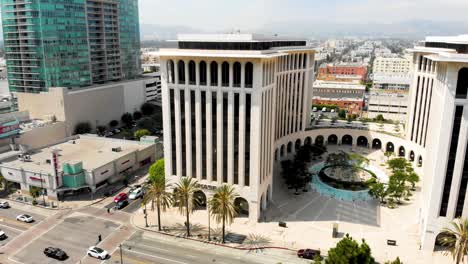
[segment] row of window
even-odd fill
[[[198,64],[199,70],[198,75],[198,84],[197,80],[196,63],[192,60],[188,62],[188,75],[186,78],[186,68],[185,61],[181,60],[177,61],[177,68],[175,68],[175,63],[171,59],[167,63],[167,74],[169,83],[185,84],[187,80],[189,85],[199,85],[206,86],[204,85],[230,87],[232,82],[232,87],[241,87],[242,77],[242,66],[240,62],[234,62],[232,65],[232,80],[230,76],[230,63],[225,61],[220,66],[215,60],[208,64],[204,61],[200,61]],[[244,67],[244,80],[243,87],[248,88],[252,88],[253,84],[253,65],[251,62],[247,62]],[[217,75],[221,71],[221,78]],[[177,77],[175,71],[177,69]]]

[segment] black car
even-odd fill
[[[320,250],[306,249],[301,249],[297,251],[297,256],[301,258],[309,259],[313,260],[317,255],[320,257]]]
[[[128,200],[121,200],[123,201],[119,201],[115,206],[115,208],[119,210],[125,207],[129,204]]]
[[[49,247],[44,249],[44,254],[48,257],[53,258],[59,260],[64,260],[68,258],[68,255],[61,249],[59,248]]]

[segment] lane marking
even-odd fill
[[[167,258],[153,255],[142,252],[137,251],[133,250],[130,250],[132,251],[128,251],[130,252],[143,255],[146,256],[158,259],[160,259],[176,263],[183,264],[190,264],[186,262],[183,262]],[[125,252],[125,250],[122,251]]]
[[[8,225],[6,225],[2,223],[0,223],[0,226],[3,226],[5,228],[17,231],[17,232],[22,233],[28,230],[29,229],[23,230],[19,229],[14,227],[12,227]]]

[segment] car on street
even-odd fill
[[[52,258],[59,260],[64,260],[68,258],[68,256],[62,249],[58,248],[50,247],[48,247],[43,250],[45,251],[43,251],[46,256]]]
[[[297,252],[297,256],[301,258],[310,259],[312,259],[313,260],[317,255],[320,256],[320,250],[306,249],[299,249]]]
[[[32,216],[25,214],[21,214],[16,217],[16,220],[19,221],[29,223],[33,222],[34,220]]]
[[[123,201],[118,201],[120,202],[116,203],[115,207],[118,211],[119,210],[125,207],[129,204],[128,200],[121,200]]]
[[[117,203],[121,201],[126,200],[128,199],[128,195],[125,193],[120,193],[114,198],[113,202],[114,200],[114,203]]]
[[[10,207],[8,202],[6,201],[0,201],[0,208],[5,208],[5,209]]]
[[[102,249],[95,246],[92,246],[88,249],[87,254],[88,256],[96,258],[102,260],[107,259],[107,258],[109,255],[107,251]]]
[[[135,188],[131,190],[130,189],[129,195],[129,199],[133,200],[135,199],[142,198],[144,194],[143,189],[142,187],[139,187]]]
[[[8,237],[4,231],[0,230],[0,240],[4,240],[4,239],[8,238]]]

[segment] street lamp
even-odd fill
[[[120,251],[120,263],[123,264],[123,260],[122,249],[122,244],[119,245]]]
[[[208,220],[208,241],[211,241],[210,230],[210,213],[209,202],[207,202],[207,206]]]
[[[42,175],[42,171],[41,170],[40,175],[41,187],[43,202],[43,206],[46,207],[45,199],[44,194],[43,179]]]
[[[145,221],[145,227],[148,227],[147,215],[146,202],[144,202],[144,207]]]

